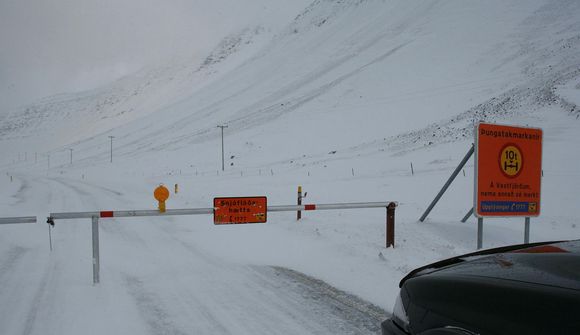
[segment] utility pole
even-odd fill
[[[70,165],[72,165],[73,161],[73,149],[71,148],[69,148],[70,152]]]
[[[114,136],[108,136],[110,139],[110,161],[112,164],[113,158],[113,140]]]
[[[221,128],[221,134],[222,152],[222,171],[226,170],[225,169],[224,160],[224,128],[228,128],[228,126],[226,125],[219,125],[216,127]]]

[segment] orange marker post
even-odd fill
[[[166,211],[165,201],[169,198],[169,191],[165,186],[161,184],[161,185],[157,187],[154,191],[154,195],[155,199],[159,201],[158,207],[159,211],[163,213]]]

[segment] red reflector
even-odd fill
[[[541,246],[533,247],[521,250],[517,250],[513,252],[515,253],[566,253],[570,252],[559,247],[550,245],[544,245],[546,246]]]
[[[305,210],[314,210],[316,209],[316,205],[312,204],[308,204],[306,205],[305,206]]]
[[[102,211],[101,210],[100,215],[101,218],[112,217],[114,216],[114,212],[112,211]]]

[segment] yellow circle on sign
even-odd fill
[[[167,200],[169,197],[169,191],[165,186],[161,185],[154,190],[154,195],[155,199],[159,201],[159,202],[163,202]]]
[[[522,171],[523,165],[523,158],[522,154],[520,150],[517,146],[513,145],[507,145],[501,150],[499,162],[500,164],[500,169],[504,175],[511,178],[515,177]]]

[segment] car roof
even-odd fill
[[[400,288],[408,279],[437,272],[443,275],[455,275],[485,277],[527,282],[537,284],[580,290],[580,240],[572,241],[540,242],[538,243],[514,245],[484,250],[447,259],[418,268],[412,271],[400,281]]]

